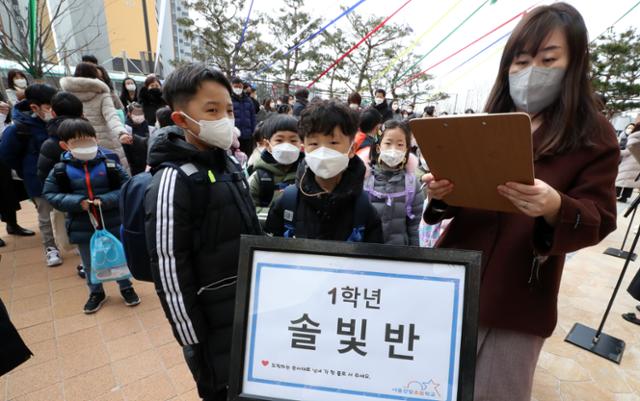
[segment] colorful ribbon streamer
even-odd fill
[[[465,24],[469,20],[474,16],[486,5],[490,3],[492,4],[495,3],[495,0],[486,0],[479,6],[470,14],[458,25],[450,32],[439,42],[433,47],[429,51],[406,70],[396,79],[396,82],[404,77],[409,74],[412,69],[419,64],[428,56],[447,40],[451,36]]]
[[[28,5],[29,33],[29,48],[30,62],[33,66],[36,56],[36,49],[37,23],[37,0],[30,0]],[[35,71],[31,71],[32,75]]]
[[[446,18],[463,0],[459,0],[455,3],[444,13],[426,30],[413,41],[409,47],[408,47],[391,61],[389,65],[373,79],[373,82],[377,81],[380,78],[388,73],[398,61],[411,52],[422,40],[426,36]]]
[[[613,27],[623,19],[627,16],[640,5],[640,1],[639,1],[634,5],[619,18],[612,24],[604,30],[601,34],[594,38],[591,42],[592,43],[599,39],[602,36],[610,29]]]
[[[345,16],[349,14],[366,0],[359,0],[351,6],[345,10],[339,15],[328,23],[319,29],[319,30],[297,44],[284,54],[283,54],[282,58],[284,58],[299,48],[303,45],[316,37],[340,19]],[[257,75],[269,69],[280,60],[275,60],[270,64],[258,71]]]
[[[324,71],[307,86],[307,88],[310,88],[319,80],[338,64],[351,53],[360,46],[363,42],[374,34],[380,29],[392,18],[399,12],[409,3],[413,0],[408,0],[404,3],[390,15],[366,35],[356,44],[353,46],[336,60]]]
[[[236,63],[235,61],[244,41],[245,36],[253,6],[254,4],[254,0],[251,0],[251,1],[248,13],[246,18],[244,24],[240,39],[235,49],[234,60],[233,71],[233,75],[235,75],[236,67]]]
[[[455,52],[434,64],[422,71],[415,74],[405,81],[401,83],[398,87],[404,86],[413,80],[425,74],[429,71],[445,62],[472,46],[514,21],[523,16],[533,8],[537,5],[533,5],[512,17],[486,33]]]

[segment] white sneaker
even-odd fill
[[[61,265],[63,262],[63,260],[58,249],[54,247],[47,247],[46,250],[46,262],[48,267],[53,267]]]

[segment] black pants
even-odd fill
[[[227,397],[227,389],[226,384],[218,384],[213,364],[214,356],[205,342],[200,344],[190,345],[183,347],[183,353],[187,364],[196,382],[199,396],[205,401],[226,401]]]
[[[254,148],[254,142],[252,138],[249,138],[245,139],[241,138],[239,139],[240,145],[240,150],[244,153],[249,157],[252,155]]]
[[[621,201],[625,201],[631,196],[633,192],[633,188],[621,187],[616,187],[616,190],[617,196]]]

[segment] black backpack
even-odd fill
[[[265,169],[259,168],[255,170],[259,180],[259,197],[257,206],[262,207],[269,207],[273,200],[274,194],[276,189],[283,190],[295,182],[293,181],[284,181],[278,184],[275,184],[274,176],[273,173]]]
[[[55,164],[53,169],[54,173],[54,177],[59,188],[62,193],[71,193],[71,186],[67,171],[67,163],[63,162],[59,162]],[[119,173],[117,169],[117,163],[113,160],[107,158],[104,162],[106,166],[107,173],[107,177],[109,184],[109,189],[114,190],[119,189],[122,185]]]

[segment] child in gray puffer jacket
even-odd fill
[[[371,174],[365,181],[364,190],[368,192],[372,203],[376,209],[382,221],[384,240],[385,244],[419,246],[419,235],[418,230],[423,210],[424,194],[420,187],[420,183],[413,173],[409,173],[404,169],[410,153],[411,133],[409,127],[405,122],[391,120],[384,123],[382,135],[376,148],[376,152],[372,152],[371,162],[372,166]]]

